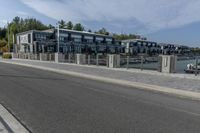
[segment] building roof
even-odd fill
[[[109,35],[105,35],[93,33],[92,32],[80,31],[71,30],[65,29],[61,29],[60,27],[60,31],[64,31],[72,33],[82,34],[86,34],[89,35],[102,37],[113,38],[113,36]],[[16,35],[20,35],[28,33],[37,32],[50,33],[54,33],[55,30],[58,30],[56,29],[49,29],[47,30],[41,30],[43,31],[37,30],[31,30],[16,34]]]
[[[125,40],[122,40],[122,42],[135,42],[140,41],[144,42],[157,43],[157,42],[145,40],[139,39],[129,39]]]
[[[107,37],[111,38],[114,37],[110,35],[106,35],[98,34],[94,33],[85,31],[77,31],[73,30],[65,29],[60,28],[60,30],[72,33],[83,34],[92,35],[92,36],[96,35],[94,36]],[[58,29],[47,29],[49,30],[44,30],[47,31],[53,31]]]
[[[21,35],[29,33],[37,32],[46,33],[54,33],[48,30],[40,31],[42,30],[30,30],[28,31],[23,32],[15,34],[17,35]]]

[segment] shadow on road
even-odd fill
[[[49,78],[45,77],[31,76],[17,75],[4,75],[0,74],[0,77],[4,77],[13,78],[20,78],[29,79],[33,79],[46,80],[57,80],[57,81],[61,80],[65,80],[66,79],[55,78],[51,78],[47,77]]]

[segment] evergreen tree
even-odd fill
[[[58,22],[59,24],[60,29],[61,28],[65,28],[66,26],[66,22],[63,20],[62,20]]]
[[[73,30],[80,31],[84,31],[84,27],[79,23],[75,24],[75,26],[73,28]]]
[[[98,31],[94,33],[105,35],[109,35],[110,33],[104,28],[103,28]]]
[[[66,25],[66,28],[70,30],[74,29],[73,28],[73,24],[70,20]]]

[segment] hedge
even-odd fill
[[[4,53],[3,56],[4,59],[12,59],[12,54],[8,53]]]

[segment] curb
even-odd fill
[[[17,121],[12,114],[9,113],[7,109],[0,104],[0,116],[2,119],[2,124],[3,122],[7,131],[8,129],[8,132],[15,133],[30,133],[29,131],[20,124],[21,123]]]
[[[196,92],[181,90],[165,87],[153,85],[137,82],[126,81],[124,80],[114,79],[98,76],[90,75],[82,73],[68,71],[66,70],[60,70],[52,68],[45,67],[32,65],[20,63],[13,62],[1,61],[0,62],[4,63],[17,65],[34,68],[38,69],[43,70],[54,72],[61,74],[64,74],[73,76],[82,78],[86,78],[91,80],[95,80],[103,82],[116,84],[126,86],[132,87],[140,89],[147,90],[164,93],[164,94],[168,94],[175,95],[181,97],[189,98],[195,100],[200,100],[200,93]]]

